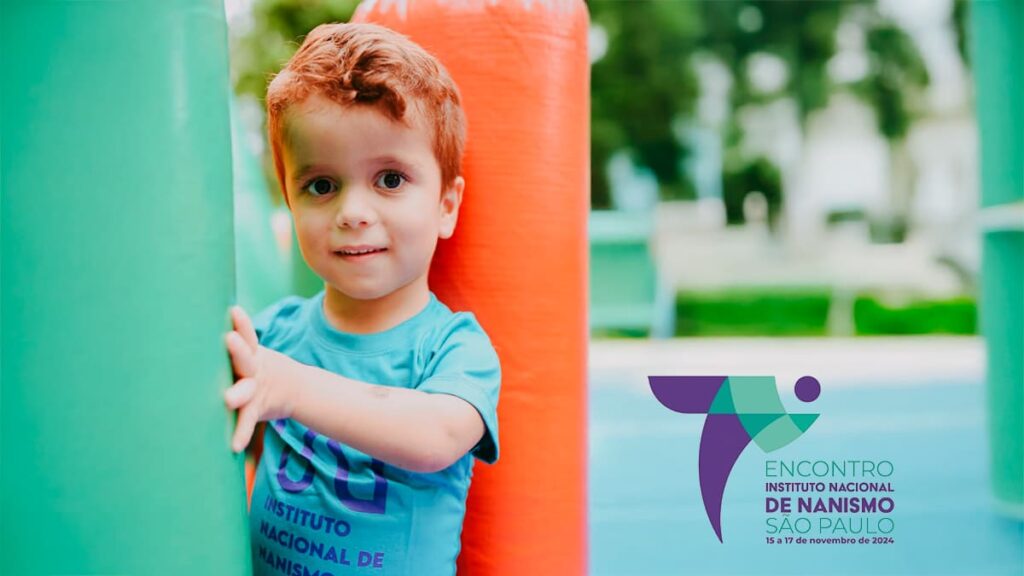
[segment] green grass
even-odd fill
[[[684,292],[677,295],[676,305],[677,321],[676,335],[683,336],[826,336],[827,317],[831,299],[827,288],[767,289],[752,288],[709,293],[698,293]]]
[[[801,288],[760,288],[738,289],[713,292],[680,292],[676,300],[676,336],[826,336],[829,311],[832,300],[830,289],[823,287]],[[862,294],[855,298],[852,309],[855,335],[904,335],[947,334],[966,335],[977,334],[977,305],[973,297],[967,296],[938,300],[917,298],[894,304],[878,295]]]
[[[977,306],[974,299],[966,296],[944,300],[916,300],[901,304],[886,304],[875,296],[863,295],[855,299],[853,309],[855,330],[858,335],[950,334],[967,335],[977,334]]]

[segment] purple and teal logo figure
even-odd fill
[[[721,512],[723,495],[728,478],[735,463],[748,444],[753,440],[766,454],[789,444],[807,431],[820,414],[788,414],[780,399],[774,376],[650,376],[649,382],[655,397],[666,407],[678,413],[707,415],[701,435],[698,467],[701,492],[708,518],[718,538],[722,543]],[[797,380],[793,389],[801,402],[810,403],[817,399],[821,390],[819,381],[810,375]]]

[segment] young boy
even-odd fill
[[[453,235],[465,181],[459,175],[466,127],[456,86],[437,60],[403,36],[375,25],[331,24],[316,28],[269,87],[267,98],[269,132],[277,174],[291,213],[303,258],[325,282],[325,290],[310,299],[287,297],[250,321],[239,307],[231,309],[235,329],[226,340],[238,381],[225,393],[226,406],[239,411],[232,449],[243,450],[259,421],[269,420],[252,499],[250,520],[255,574],[355,574],[454,574],[474,456],[490,464],[498,459],[497,403],[500,378],[499,362],[490,341],[471,313],[453,313],[428,290],[428,270],[438,239]]]

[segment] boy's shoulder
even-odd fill
[[[470,312],[454,312],[438,301],[446,313],[436,319],[435,323],[425,335],[421,349],[427,361],[427,373],[440,368],[444,364],[462,364],[467,368],[485,366],[500,370],[497,352],[488,335],[474,314]]]
[[[290,295],[281,299],[260,311],[252,319],[253,325],[258,337],[262,343],[265,335],[293,325],[298,325],[302,323],[302,313],[305,306],[312,299],[294,295]]]
[[[453,311],[445,304],[439,300],[432,294],[430,307],[436,307],[437,313],[424,325],[426,336],[436,344],[440,345],[452,339],[478,339],[490,346],[490,339],[475,315],[471,312],[461,311],[457,312]]]

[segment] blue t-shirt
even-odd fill
[[[261,344],[297,360],[363,382],[449,394],[465,399],[478,410],[487,429],[480,443],[447,469],[432,473],[418,473],[391,466],[289,419],[274,420],[266,427],[263,456],[257,471],[249,517],[255,575],[326,576],[345,574],[415,574],[425,576],[454,574],[474,456],[490,464],[498,459],[497,405],[500,380],[500,364],[490,341],[472,314],[454,313],[431,293],[428,305],[415,316],[389,330],[372,334],[351,334],[338,331],[327,322],[323,310],[323,291],[311,298],[288,297],[261,312],[254,320]]]

